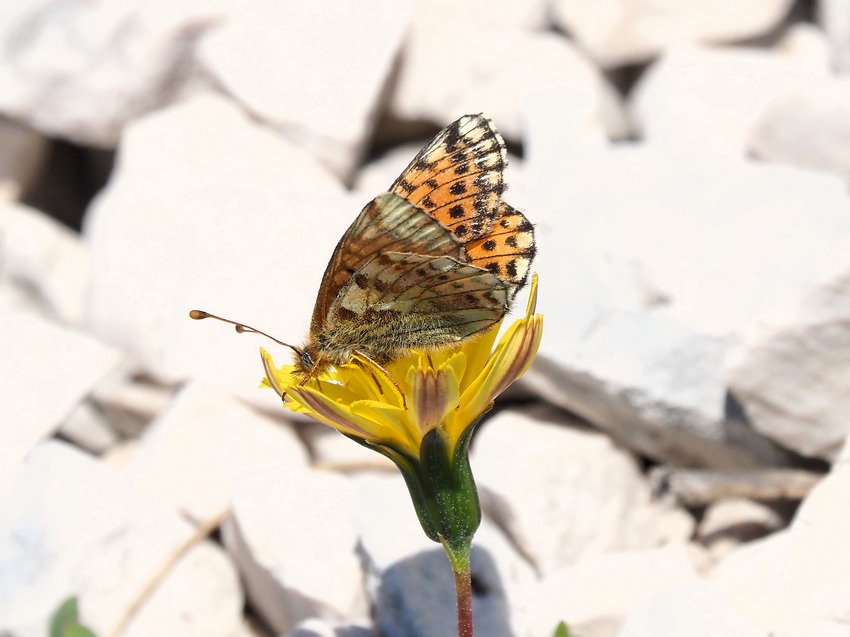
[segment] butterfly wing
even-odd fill
[[[507,162],[504,141],[488,120],[479,114],[463,116],[440,132],[413,160],[390,189],[428,213],[453,233],[463,245],[467,254],[466,262],[487,269],[505,282],[511,291],[511,299],[525,284],[535,252],[533,228],[524,215],[501,200],[504,191],[503,172]]]
[[[428,214],[397,195],[390,193],[383,193],[367,204],[340,240],[327,267],[322,279],[311,323],[311,333],[315,339],[323,328],[332,304],[343,287],[360,267],[377,255],[387,252],[417,253],[451,257],[463,261],[465,257],[464,248],[448,229],[433,221]]]
[[[505,283],[488,271],[459,261],[450,257],[391,252],[378,255],[362,266],[343,287],[330,309],[328,320],[319,345],[333,359],[345,360],[354,349],[359,349],[381,361],[385,361],[410,350],[439,346],[461,341],[498,323],[508,309],[509,291]]]
[[[487,270],[502,279],[509,288],[511,299],[525,285],[536,250],[533,226],[521,212],[502,201],[498,216],[490,230],[484,235],[476,239],[464,243],[468,263]]]
[[[391,187],[390,191],[399,195],[425,211],[450,230],[462,241],[473,240],[485,234],[498,214],[501,196],[505,189],[503,171],[506,165],[506,153],[504,141],[486,118],[479,114],[463,116],[445,128],[427,145],[416,156]]]

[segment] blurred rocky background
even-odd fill
[[[504,135],[512,155],[507,200],[537,224],[544,338],[539,360],[478,431],[471,454],[486,513],[473,556],[476,623],[481,637],[548,637],[563,619],[577,637],[836,637],[850,634],[850,246],[850,0],[532,0],[148,1],[0,0],[0,633],[14,637],[45,636],[50,615],[69,595],[79,597],[81,618],[101,637],[443,637],[454,633],[453,589],[447,559],[422,535],[400,477],[376,456],[317,424],[292,419],[272,392],[260,390],[259,339],[187,318],[189,308],[207,309],[299,343],[305,334],[321,275],[337,239],[366,202],[386,188],[431,134],[466,112],[484,112]]]

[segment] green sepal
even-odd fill
[[[436,541],[440,541],[456,552],[467,552],[473,536],[480,524],[481,514],[478,495],[468,458],[468,448],[476,422],[464,431],[450,456],[451,444],[443,430],[436,428],[424,436],[421,444],[419,474],[427,497],[425,505],[432,514],[439,533]]]
[[[384,455],[393,461],[399,469],[405,481],[420,523],[425,533],[431,540],[445,545],[459,553],[467,551],[472,538],[480,523],[481,515],[478,495],[468,458],[468,449],[477,421],[466,428],[452,451],[450,441],[440,428],[433,429],[424,436],[420,448],[420,458],[415,458],[388,444],[375,444],[353,436],[348,436],[355,441]]]

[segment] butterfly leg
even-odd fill
[[[304,386],[314,377],[316,377],[316,383],[317,387],[320,392],[322,391],[321,383],[318,377],[318,373],[321,368],[320,365],[325,359],[321,357],[316,360],[314,364],[300,381],[298,386]]]
[[[354,350],[353,354],[369,362],[374,368],[378,369],[397,390],[402,400],[402,406],[405,410],[407,407],[405,395],[400,386],[387,369],[371,357],[360,350]],[[379,390],[383,395],[383,390],[377,378],[371,370],[369,370],[371,375]],[[361,367],[365,370],[365,368],[361,363]]]

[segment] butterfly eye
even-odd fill
[[[305,349],[298,354],[303,369],[307,370],[311,370],[314,366],[314,361],[309,351]]]

